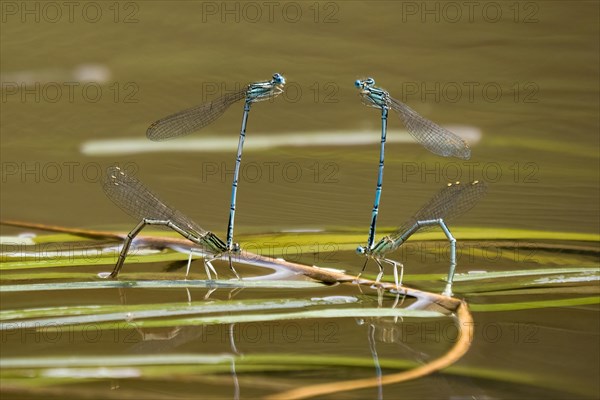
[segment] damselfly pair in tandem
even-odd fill
[[[146,225],[154,225],[165,226],[175,231],[202,248],[207,276],[211,279],[210,270],[217,278],[217,273],[210,261],[225,254],[227,254],[231,271],[240,279],[239,275],[233,265],[231,255],[240,252],[240,245],[233,240],[237,191],[240,167],[248,117],[252,103],[272,99],[282,93],[286,79],[279,73],[275,73],[270,81],[252,83],[237,91],[225,95],[207,103],[170,115],[155,122],[147,129],[146,135],[150,140],[161,141],[186,135],[201,129],[219,118],[233,104],[245,98],[244,109],[233,178],[231,200],[226,243],[214,234],[201,228],[190,219],[178,211],[168,206],[134,177],[130,176],[118,167],[110,167],[103,182],[104,192],[115,204],[132,216],[141,220],[137,226],[127,235],[114,270],[109,276],[114,278],[118,276],[133,240]],[[188,274],[194,249],[191,248],[188,263]]]
[[[122,267],[133,239],[147,225],[162,225],[174,230],[194,244],[201,247],[207,276],[211,279],[211,271],[218,276],[210,261],[226,255],[229,260],[229,266],[235,275],[240,278],[233,265],[231,255],[240,251],[240,246],[233,242],[233,234],[237,191],[240,165],[246,130],[246,125],[251,103],[276,97],[283,91],[285,80],[282,75],[276,73],[270,81],[254,83],[239,91],[227,94],[213,101],[172,115],[159,120],[148,127],[147,136],[153,140],[163,140],[185,135],[201,129],[221,116],[229,106],[245,97],[245,102],[233,180],[230,212],[226,243],[214,234],[201,228],[191,220],[178,211],[168,206],[136,179],[117,167],[110,167],[103,185],[107,196],[123,210],[142,221],[127,236],[116,265],[110,276],[116,278]],[[405,104],[394,99],[384,90],[376,87],[372,78],[355,82],[366,105],[382,109],[382,121],[381,151],[375,201],[372,214],[367,245],[358,247],[357,252],[368,257],[361,272],[365,269],[369,259],[373,259],[380,268],[377,282],[381,279],[383,272],[382,261],[393,265],[396,286],[401,286],[403,268],[400,263],[387,259],[384,255],[395,250],[418,230],[437,225],[441,227],[451,244],[450,267],[444,294],[452,295],[452,282],[456,265],[455,240],[446,225],[447,221],[469,210],[485,192],[486,186],[481,182],[449,184],[395,233],[384,238],[377,243],[374,242],[375,230],[381,195],[388,110],[392,109],[398,113],[408,130],[419,143],[436,154],[466,159],[470,158],[470,148],[460,137],[421,116]],[[192,254],[191,249],[188,264],[189,271]],[[401,273],[399,277],[397,265],[401,266]]]

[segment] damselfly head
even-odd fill
[[[282,74],[276,73],[273,76],[273,81],[275,84],[279,84],[283,85],[287,82],[286,81]]]
[[[366,89],[366,88],[371,86],[374,85],[375,82],[373,78],[368,77],[367,79],[361,80],[359,79],[355,81],[355,87],[359,89]]]
[[[238,242],[232,244],[231,252],[237,253],[240,252],[241,248]]]
[[[366,247],[362,246],[358,246],[360,247],[357,247],[356,252],[357,254],[362,255],[366,254]]]

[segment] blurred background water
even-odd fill
[[[288,92],[271,103],[256,104],[249,119],[248,142],[240,186],[238,224],[240,232],[278,228],[365,227],[368,223],[376,176],[378,144],[347,146],[342,133],[360,131],[378,142],[380,118],[376,110],[363,107],[352,81],[370,75],[393,95],[440,124],[472,126],[481,132],[481,139],[473,145],[472,164],[435,157],[413,143],[388,145],[380,225],[395,226],[447,180],[486,179],[494,184],[488,199],[464,220],[469,224],[590,232],[598,232],[598,16],[595,2],[483,3],[471,10],[439,3],[366,2],[281,3],[271,11],[260,3],[165,2],[155,1],[114,5],[81,3],[72,13],[60,6],[61,18],[54,22],[53,8],[36,3],[39,13],[5,7],[2,41],[2,214],[7,217],[86,227],[113,226],[130,221],[105,200],[97,181],[98,165],[134,163],[140,178],[211,231],[224,231],[236,145],[218,152],[187,151],[162,154],[82,154],[81,149],[89,141],[136,138],[142,142],[147,125],[162,116],[199,103],[249,82],[268,79],[276,71],[288,78]],[[285,147],[261,151],[251,149],[253,136],[268,135],[275,139],[290,133],[323,134],[341,132],[338,145]],[[185,141],[214,136],[236,141],[242,112],[241,105],[232,107],[220,120]],[[390,130],[403,128],[395,114],[390,121]]]

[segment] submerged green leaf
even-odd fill
[[[486,312],[509,311],[535,309],[551,308],[560,307],[570,307],[583,305],[600,304],[600,296],[594,296],[590,297],[552,300],[534,301],[493,304],[469,304],[470,309],[475,312]]]
[[[7,261],[0,264],[0,271],[47,268],[64,267],[83,267],[88,268],[91,266],[109,266],[114,267],[116,260],[116,251],[91,256],[67,254],[60,256],[55,255],[44,257],[40,257],[29,259],[22,257],[20,261]],[[131,264],[187,260],[189,255],[171,251],[162,251],[150,250],[152,251],[138,252],[128,257],[126,263]],[[10,259],[3,256],[4,260]]]
[[[113,288],[144,288],[148,289],[163,288],[281,288],[298,289],[322,287],[322,283],[306,280],[293,280],[289,281],[277,280],[266,280],[262,281],[254,280],[242,280],[232,279],[230,280],[157,280],[145,281],[139,280],[133,281],[109,280],[105,280],[81,282],[66,282],[31,284],[5,285],[0,286],[0,293],[7,292],[53,291],[60,290],[106,289]]]
[[[78,316],[73,321],[89,322],[80,316],[89,316],[94,322],[103,321],[126,320],[182,315],[203,314],[231,312],[243,313],[251,311],[260,311],[333,305],[345,304],[358,302],[357,297],[341,296],[326,297],[306,299],[296,299],[266,300],[256,299],[240,300],[232,301],[210,300],[186,303],[168,303],[129,305],[88,305],[64,307],[51,307],[0,311],[0,321],[8,321],[22,319],[27,319],[27,326],[37,326],[34,324],[45,322],[45,320],[33,321],[28,318],[53,317]],[[69,318],[61,319],[61,323],[68,323]]]
[[[436,318],[442,318],[446,316],[439,312],[424,310],[411,310],[399,308],[341,308],[337,307],[324,309],[283,313],[223,315],[207,317],[193,317],[182,319],[167,318],[153,319],[136,319],[134,313],[126,314],[121,313],[77,316],[6,322],[0,323],[0,330],[8,330],[32,328],[43,328],[49,326],[74,326],[74,330],[86,328],[85,324],[94,323],[94,328],[98,330],[109,330],[117,328],[116,321],[119,329],[130,329],[210,325],[274,321],[326,318],[391,317]],[[158,310],[157,312],[139,313],[141,318],[154,317],[169,317],[168,310]],[[274,309],[270,307],[261,309],[265,311]],[[198,309],[193,311],[198,314]]]
[[[68,234],[41,235],[32,239],[38,244],[29,246],[19,246],[20,252],[31,247],[31,251],[24,256],[16,253],[6,252],[1,255],[3,261],[0,270],[9,270],[31,268],[41,268],[86,265],[107,265],[114,264],[116,251],[102,251],[95,241]],[[452,231],[459,241],[536,240],[548,240],[590,242],[600,243],[600,235],[574,232],[561,232],[498,228],[474,228],[453,226]],[[335,249],[353,251],[364,239],[364,232],[334,234],[321,232],[319,233],[294,233],[294,244],[301,251],[309,253],[314,251],[315,244],[324,243],[336,243]],[[281,254],[287,247],[273,246],[273,243],[282,243],[282,238],[290,234],[274,233],[276,234],[248,235],[241,237],[242,249],[250,243],[253,251],[268,249],[269,254]],[[141,246],[137,253],[130,256],[127,263],[137,263],[182,260],[188,255],[171,251],[143,250]],[[442,232],[432,231],[430,232],[418,232],[411,238],[411,242],[439,240],[446,240]],[[161,231],[145,231],[145,236],[174,238],[179,236],[175,232]],[[379,230],[383,234],[392,233],[396,228],[384,228]],[[73,246],[74,241],[79,242],[76,250]],[[119,245],[118,241],[112,241],[112,246]],[[39,245],[50,246],[44,247],[40,250]]]
[[[521,270],[486,272],[477,272],[456,274],[454,280],[456,282],[462,282],[479,280],[492,279],[505,278],[509,279],[514,277],[521,276],[551,275],[560,274],[577,274],[582,273],[589,274],[589,276],[595,276],[600,277],[600,269],[596,268],[591,268],[585,267],[583,268],[577,267],[571,268],[548,268]]]
[[[147,379],[154,379],[178,381],[181,375],[192,376],[200,374],[231,374],[231,365],[235,364],[237,374],[248,372],[260,372],[265,373],[289,369],[308,370],[320,370],[324,368],[365,368],[372,371],[374,360],[370,357],[361,357],[332,354],[292,354],[288,353],[268,354],[241,355],[227,354],[171,354],[52,357],[5,358],[0,360],[2,382],[27,383],[33,378],[38,382],[38,386],[49,385],[55,382],[81,382],[82,374],[93,379],[105,379],[109,376],[126,379],[130,374],[134,373]],[[462,365],[453,365],[439,372],[441,373],[546,388],[552,388],[562,391],[566,387],[572,387],[572,392],[586,396],[590,395],[589,391],[570,382],[563,376],[540,376],[533,372],[516,368],[510,370],[490,367]],[[381,368],[388,370],[406,370],[417,367],[421,364],[411,360],[379,357],[378,361]]]

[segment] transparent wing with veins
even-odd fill
[[[398,114],[402,120],[408,131],[415,139],[431,152],[435,154],[447,157],[454,157],[466,160],[470,158],[471,151],[467,143],[457,135],[450,131],[421,116],[407,105],[393,98],[388,95],[387,102],[388,106]]]
[[[442,219],[446,222],[450,221],[472,209],[476,204],[487,192],[487,186],[485,182],[476,181],[468,183],[459,183],[449,184],[441,190],[426,204],[409,219],[402,224],[394,233],[388,236],[395,244],[390,248],[386,249],[386,252],[392,251],[401,245],[398,241],[402,235],[418,221]],[[419,230],[422,231],[434,228],[436,226],[424,226]]]
[[[114,166],[107,169],[107,174],[102,183],[103,190],[110,200],[129,215],[141,221],[143,219],[169,220],[179,227],[198,238],[201,238],[209,232],[200,227],[189,218],[179,211],[168,206],[146,187],[137,179],[128,175],[119,167]]]
[[[248,85],[238,91],[226,94],[214,100],[176,113],[160,119],[153,123],[147,130],[146,134],[148,138],[154,141],[161,141],[187,135],[200,129],[208,125],[216,120],[233,104],[245,98],[248,90]]]

